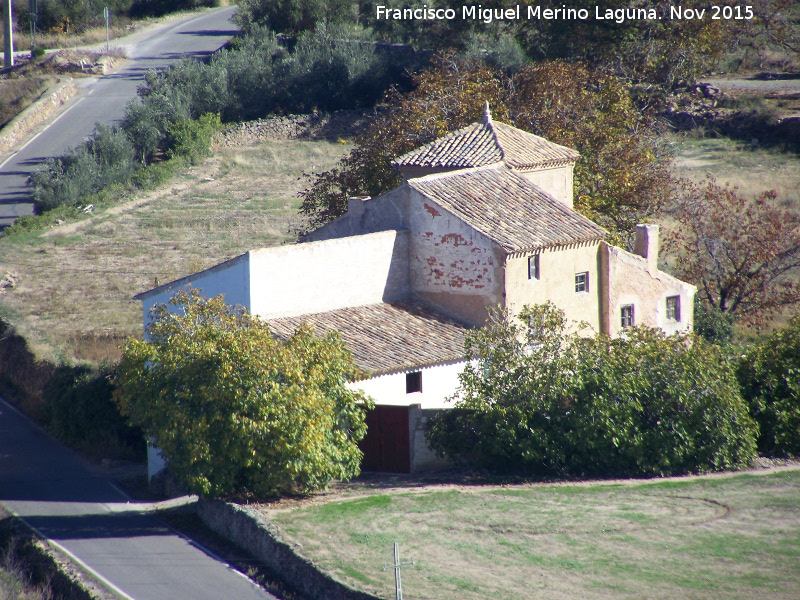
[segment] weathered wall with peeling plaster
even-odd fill
[[[486,308],[502,302],[504,281],[503,262],[504,252],[487,238],[423,195],[411,190],[408,206],[410,287],[413,293],[430,302],[475,324],[482,324],[486,317]]]
[[[606,324],[603,330],[613,336],[618,336],[621,330],[621,306],[626,305],[634,305],[635,325],[658,327],[670,334],[680,331],[691,331],[693,327],[693,311],[695,287],[658,270],[651,264],[649,269],[647,259],[625,251],[619,248],[603,243],[601,250],[601,260],[603,271],[607,272],[607,300],[604,307],[607,311],[603,317]],[[680,295],[680,321],[668,320],[666,316],[666,297]]]

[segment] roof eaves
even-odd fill
[[[366,379],[382,376],[406,372],[418,369],[429,368],[445,365],[449,365],[461,363],[466,363],[468,359],[465,355],[458,355],[446,359],[430,362],[403,364],[391,369],[386,369],[370,371],[366,371],[369,375]]]

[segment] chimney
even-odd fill
[[[350,197],[348,200],[348,214],[354,217],[359,217],[364,211],[364,205],[365,201],[369,200],[369,197]]]
[[[658,250],[659,226],[654,224],[637,224],[635,228],[635,234],[634,253],[646,259],[648,271],[652,272],[657,270]]]

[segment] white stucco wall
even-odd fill
[[[150,310],[157,304],[166,304],[178,290],[191,288],[200,290],[203,295],[210,298],[222,294],[229,305],[240,305],[250,310],[249,271],[249,252],[203,271],[196,273],[160,287],[156,293],[145,293],[140,298],[143,303],[143,321],[145,328],[150,321]]]
[[[405,297],[408,293],[408,234],[404,231],[383,231],[365,235],[258,250],[250,253],[250,268],[251,312],[264,318],[273,318],[330,311],[342,308],[379,303]]]
[[[351,384],[355,388],[360,389],[375,400],[376,404],[400,406],[420,405],[422,409],[451,408],[454,403],[445,401],[456,392],[459,383],[458,376],[463,370],[466,364],[464,360],[425,368],[409,370],[422,372],[422,392],[406,393],[406,372],[395,373],[377,376],[369,379]]]

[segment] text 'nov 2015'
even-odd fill
[[[674,5],[658,10],[654,7],[636,8],[602,8],[598,6],[591,8],[574,8],[565,4],[558,8],[544,8],[538,5],[519,5],[503,8],[488,8],[481,5],[465,5],[459,8],[430,7],[425,4],[401,8],[394,8],[381,5],[376,6],[376,19],[381,20],[403,20],[426,21],[461,19],[489,24],[495,21],[516,21],[521,20],[538,21],[585,20],[607,21],[621,24],[628,21],[645,20],[750,20],[754,18],[752,6],[743,5],[713,5],[706,8],[687,8],[680,5]]]

